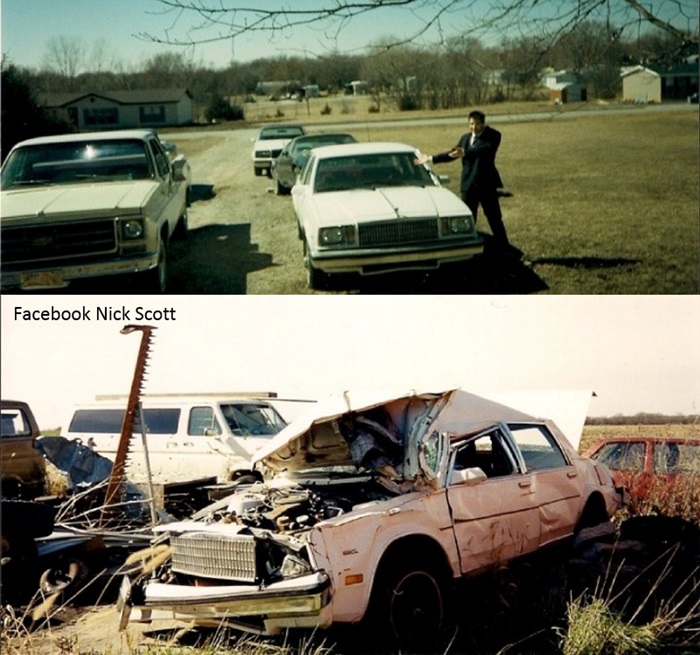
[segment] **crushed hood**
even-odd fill
[[[355,418],[360,414],[372,415],[373,410],[379,410],[402,437],[405,452],[416,451],[419,443],[427,433],[446,433],[455,438],[476,432],[500,421],[536,421],[536,417],[516,409],[464,391],[452,389],[447,391],[435,392],[412,391],[394,397],[372,392],[347,392],[320,402],[310,408],[308,412],[290,424],[271,440],[267,446],[256,452],[252,462],[272,471],[297,471],[318,466],[345,466],[354,464],[348,443],[341,433],[342,420]]]
[[[60,215],[85,213],[86,217],[93,217],[102,214],[112,214],[116,211],[133,213],[139,210],[158,187],[158,183],[152,180],[141,181],[86,183],[3,190],[2,195],[2,205],[3,221],[13,218]]]
[[[460,199],[446,188],[438,187],[403,186],[401,187],[383,187],[319,193],[313,196],[316,214],[323,224],[349,224],[388,220],[411,219],[438,216],[463,216],[470,213]]]

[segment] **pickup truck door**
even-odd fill
[[[167,155],[156,138],[151,138],[148,143],[155,165],[155,172],[160,188],[157,196],[154,200],[157,204],[156,215],[161,214],[173,230],[185,206],[185,184],[174,180],[172,173],[172,168]]]
[[[447,498],[452,514],[462,573],[466,573],[490,566],[536,549],[539,541],[539,523],[529,475],[523,473],[510,444],[504,436],[501,426],[494,427],[455,445],[448,465]],[[460,470],[473,469],[477,467],[486,474],[486,479],[475,485],[456,482]]]
[[[544,424],[513,423],[508,425],[509,434],[518,451],[526,472],[526,477],[530,485],[529,489],[539,518],[540,530],[540,545],[551,543],[572,534],[581,510],[581,479],[578,471],[566,455],[554,436]]]

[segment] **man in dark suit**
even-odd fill
[[[512,255],[521,254],[519,250],[510,245],[503,222],[498,190],[504,185],[495,164],[495,159],[501,140],[501,133],[485,123],[485,114],[480,111],[471,111],[468,116],[470,131],[461,137],[457,145],[450,150],[428,157],[418,158],[417,163],[431,162],[436,163],[450,162],[461,157],[462,163],[461,182],[460,186],[462,199],[471,211],[476,221],[479,204],[481,205],[492,232],[496,252]]]

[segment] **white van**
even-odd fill
[[[252,454],[286,426],[286,422],[267,398],[195,394],[194,395],[144,396],[142,402],[147,448],[153,483],[162,485],[215,478],[218,483],[230,482],[251,474],[250,459]],[[116,455],[127,399],[116,401],[112,396],[98,402],[76,407],[61,435],[69,439],[77,439],[97,452],[113,461]],[[148,478],[140,421],[137,413],[126,469],[128,479],[137,484],[147,482]]]

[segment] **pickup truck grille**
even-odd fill
[[[359,246],[364,247],[370,247],[400,245],[434,240],[438,239],[438,221],[434,218],[407,221],[403,220],[362,224],[358,225]]]
[[[203,533],[195,533],[170,537],[172,552],[172,571],[179,573],[201,577],[248,582],[252,583],[257,581],[255,543],[253,536],[243,535],[228,537]]]
[[[107,218],[36,226],[2,227],[1,243],[3,263],[17,263],[37,261],[113,252],[116,248],[115,222],[113,218]]]

